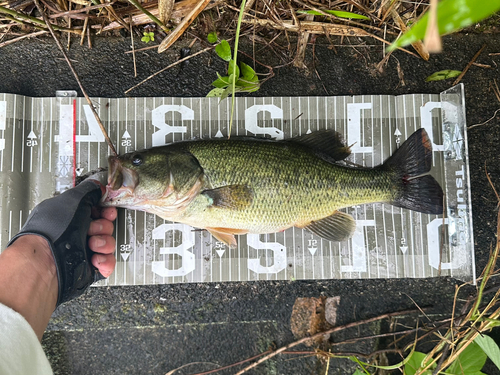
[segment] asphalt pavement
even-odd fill
[[[429,307],[429,315],[450,312],[457,280],[442,277],[429,279],[348,280],[184,284],[124,287],[93,288],[84,296],[57,309],[42,341],[56,374],[161,374],[190,363],[199,362],[181,370],[176,374],[193,374],[244,360],[274,347],[280,347],[295,340],[290,327],[290,319],[294,303],[298,297],[341,297],[337,312],[337,324],[344,324],[390,312],[422,306]],[[500,41],[497,34],[458,34],[444,38],[444,51],[427,62],[400,51],[395,52],[381,73],[374,68],[382,58],[382,48],[361,46],[358,38],[345,39],[346,46],[329,49],[327,39],[318,38],[314,47],[309,45],[306,57],[308,73],[288,65],[273,69],[274,75],[252,96],[281,96],[439,93],[450,87],[453,80],[427,83],[424,79],[435,71],[446,69],[462,70],[483,44],[487,46],[477,61],[490,67],[472,66],[463,79],[466,96],[467,120],[469,125],[481,123],[489,119],[500,105],[490,86],[494,79],[499,79]],[[104,97],[124,97],[126,90],[150,75],[178,59],[180,49],[191,41],[183,40],[165,54],[158,55],[154,49],[136,54],[138,77],[134,77],[132,56],[124,53],[130,49],[130,41],[127,37],[95,38],[92,49],[74,42],[68,53],[89,95]],[[31,96],[54,96],[55,90],[80,90],[51,38],[25,40],[0,49],[0,91]],[[483,270],[496,237],[496,198],[486,179],[485,165],[495,186],[500,190],[500,166],[498,152],[500,136],[500,114],[488,123],[470,130],[468,134],[477,274]],[[162,73],[131,92],[129,96],[206,96],[217,71],[224,71],[224,63],[211,51]],[[281,355],[257,367],[251,374],[325,374],[325,362],[313,356],[290,360],[291,356]],[[255,44],[256,59],[270,67],[287,63],[287,51],[272,45]],[[360,330],[356,329],[337,335],[334,340],[384,331],[384,324],[373,324]],[[352,374],[353,365],[349,361],[337,359],[330,363],[330,374]],[[366,343],[353,345],[343,350],[369,352],[382,346],[381,342],[373,340]],[[252,55],[252,43],[243,42],[242,49]],[[259,66],[259,73],[268,73],[267,67]],[[234,368],[219,374],[235,374]],[[195,43],[193,52],[204,48]],[[302,345],[301,350],[312,350]]]

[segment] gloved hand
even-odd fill
[[[96,181],[88,179],[76,187],[67,191],[60,195],[42,202],[34,208],[20,232],[9,242],[9,246],[17,239],[23,235],[34,234],[45,238],[49,244],[56,264],[59,288],[57,306],[81,295],[91,284],[104,278],[98,270],[91,264],[91,258],[93,254],[88,245],[88,234],[89,226],[92,220],[91,216],[92,208],[97,205],[102,195],[102,185]]]

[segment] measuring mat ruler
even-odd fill
[[[188,225],[168,222],[154,215],[132,210],[120,209],[116,225],[116,271],[98,285],[124,285],[265,280],[382,278],[414,278],[450,276],[466,281],[475,280],[475,271],[464,96],[463,85],[458,85],[438,95],[307,97],[236,98],[232,135],[263,136],[277,140],[290,138],[325,128],[334,129],[342,134],[347,145],[352,145],[350,162],[369,167],[381,164],[418,128],[425,128],[433,144],[433,166],[431,173],[443,187],[446,200],[444,215],[429,215],[398,208],[388,204],[372,204],[344,209],[356,219],[357,229],[350,240],[342,242],[329,242],[299,228],[292,228],[280,233],[258,235],[250,234],[237,237],[238,247],[231,249],[211,236],[207,231],[196,230]],[[109,151],[86,99],[71,97],[71,92],[63,92],[53,98],[35,98],[0,93],[0,189],[1,193],[0,238],[2,249],[19,230],[34,206],[44,200],[73,186],[76,177],[99,167],[106,167]],[[93,98],[93,102],[119,154],[188,139],[228,137],[231,100],[214,98]]]

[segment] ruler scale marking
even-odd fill
[[[115,255],[121,253],[119,245],[130,245],[124,250],[129,254],[132,250],[135,256],[120,260],[124,265],[118,268],[111,280],[100,284],[112,284],[134,285],[152,283],[165,283],[243,280],[242,273],[247,268],[247,280],[270,280],[316,278],[428,277],[436,275],[436,269],[428,263],[428,225],[437,216],[410,212],[381,204],[353,207],[356,220],[366,220],[370,223],[359,229],[365,248],[354,249],[352,240],[344,243],[333,243],[316,238],[307,231],[291,228],[283,233],[260,236],[260,242],[284,246],[286,252],[284,268],[277,267],[275,251],[268,248],[254,249],[247,244],[244,236],[238,236],[238,247],[234,250],[226,249],[217,262],[213,256],[217,242],[205,233],[196,233],[195,247],[186,250],[195,254],[195,270],[183,276],[160,276],[152,273],[151,260],[163,260],[169,269],[184,265],[182,257],[157,253],[157,241],[149,248],[145,241],[158,224],[155,215],[126,211],[119,215],[116,232],[118,240]],[[421,123],[419,107],[429,100],[437,102],[436,96],[420,95],[392,96],[320,97],[238,99],[235,114],[236,134],[246,133],[252,135],[239,118],[246,108],[257,105],[289,108],[282,119],[272,116],[265,110],[259,114],[258,126],[280,129],[289,138],[320,129],[341,127],[344,137],[348,132],[347,104],[372,103],[370,114],[363,107],[359,114],[360,147],[372,147],[371,152],[363,149],[352,157],[365,166],[377,165],[393,153],[394,131],[401,130],[404,134],[401,138],[406,140]],[[0,136],[13,139],[8,148],[12,153],[11,172],[20,170],[23,178],[36,171],[31,183],[42,181],[39,176],[48,166],[48,172],[52,174],[52,153],[54,114],[56,99],[28,98],[14,95],[10,96],[2,95],[10,109],[13,102],[12,129],[1,129]],[[121,132],[133,127],[134,143],[124,144],[122,151],[129,151],[128,146],[138,149],[137,137],[139,128],[145,123],[143,134],[145,148],[150,145],[151,133],[156,131],[147,117],[151,112],[146,107],[152,104],[153,110],[159,102],[155,97],[151,101],[134,99],[134,106],[128,106],[129,99],[111,99],[112,106],[111,116],[101,110],[101,98],[97,98],[100,113],[109,119],[107,126],[109,132],[111,121],[116,122],[115,137],[120,142]],[[179,103],[188,108],[199,107],[194,117],[209,113],[208,119],[200,120],[199,135],[215,136],[223,129],[223,117],[229,113],[228,102],[222,107],[212,99],[162,99],[162,103]],[[100,142],[93,143],[86,138],[85,147],[77,141],[78,155],[72,161],[80,168],[90,169],[106,161],[100,159]],[[247,267],[248,251],[260,258],[268,270],[261,273],[253,272]],[[442,153],[435,151],[433,175],[441,179],[445,163]],[[192,118],[187,133],[175,131],[168,140],[178,141],[192,138],[195,122]],[[175,245],[184,242],[179,230],[168,231],[169,239]],[[77,133],[87,133],[80,101]],[[8,210],[10,237],[16,229],[18,220],[12,221],[17,211]],[[37,151],[28,143],[27,132],[38,137]],[[441,122],[433,115],[433,133],[437,135]],[[211,253],[208,268],[204,264],[203,255]],[[144,111],[144,120],[139,125],[138,111]],[[443,271],[446,275],[458,273],[457,268]],[[172,112],[165,119],[178,124]],[[3,164],[4,156],[2,151],[0,172],[6,173]],[[366,271],[359,269],[361,259],[365,261]],[[439,134],[434,141],[439,145],[443,141]],[[453,259],[453,249],[448,246],[449,258]],[[138,270],[139,255],[145,261]],[[313,252],[310,238],[318,244]],[[46,191],[42,189],[40,198],[47,197]],[[24,215],[21,209],[19,219],[20,226]],[[58,103],[65,105],[67,99],[59,99]],[[27,146],[31,153],[24,158]],[[366,259],[359,258],[362,250]],[[342,264],[349,267],[342,271]],[[401,248],[407,246],[406,254]],[[86,159],[87,165],[80,164]],[[392,244],[391,230],[394,237]]]

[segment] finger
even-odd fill
[[[113,254],[94,254],[92,257],[91,261],[92,263],[99,271],[104,277],[109,277],[112,273],[114,270],[116,264],[116,260]]]
[[[113,223],[111,221],[104,219],[98,219],[91,222],[89,227],[88,234],[89,236],[98,235],[110,235],[113,233],[114,227]]]
[[[102,208],[100,215],[100,217],[101,217],[110,221],[114,221],[116,219],[117,215],[117,211],[116,207],[105,207],[107,208]]]
[[[104,254],[110,254],[114,252],[116,243],[115,239],[109,235],[96,235],[90,237],[88,242],[90,249],[94,252]]]

